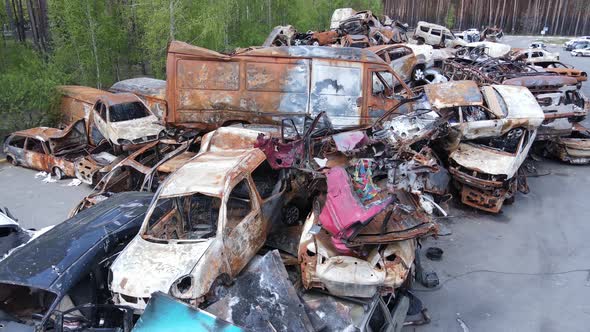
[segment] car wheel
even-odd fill
[[[423,45],[425,42],[424,38],[418,37],[417,39],[418,45]]]
[[[54,167],[53,170],[53,175],[55,176],[56,180],[60,180],[64,178],[65,176],[64,172],[58,167]]]
[[[7,162],[8,161],[14,166],[18,166],[19,163],[17,162],[19,161],[15,160],[17,159],[10,156],[8,156],[7,158]]]

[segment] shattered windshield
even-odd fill
[[[160,197],[154,210],[149,217],[146,233],[149,237],[164,240],[192,240],[207,239],[215,236],[217,231],[218,218],[221,205],[221,198],[198,193],[188,195],[177,197]]]
[[[143,103],[139,102],[132,102],[130,103],[126,103],[114,105],[110,107],[110,122],[118,122],[131,120],[146,117],[151,115]]]

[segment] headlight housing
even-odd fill
[[[117,142],[119,145],[130,145],[133,143],[129,140],[125,139],[118,139]]]
[[[185,295],[190,294],[190,290],[193,288],[194,282],[194,278],[190,275],[186,275],[177,279],[172,285],[170,290],[170,294],[176,297],[183,297],[183,295]]]

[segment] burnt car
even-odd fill
[[[128,156],[101,169],[94,167],[95,171],[103,170],[105,168],[111,169],[98,182],[92,192],[80,201],[70,213],[70,217],[91,206],[110,197],[115,193],[129,191],[142,191],[153,192],[168,174],[180,166],[174,167],[169,164],[180,157],[184,162],[186,154],[193,157],[195,153],[187,151],[190,145],[188,141],[181,144],[165,143],[162,141],[154,141],[133,152]],[[79,179],[82,177],[77,167],[77,175]],[[92,170],[92,167],[87,167],[86,171]],[[91,172],[84,172],[85,175]]]
[[[476,83],[471,81],[455,81],[442,85],[429,85],[424,88],[434,108],[452,110],[454,114],[449,123],[450,132],[445,142],[449,155],[449,170],[460,190],[462,203],[485,211],[498,213],[505,199],[513,200],[519,185],[525,187],[524,178],[520,176],[520,184],[518,181],[517,172],[527,156],[536,135],[537,129],[545,119],[543,112],[532,93],[525,87],[497,85],[478,87]]]
[[[110,285],[115,303],[131,307],[140,313],[144,309],[152,293],[156,291],[165,292],[175,297],[196,305],[202,303],[213,284],[229,283],[243,268],[263,245],[271,226],[280,220],[284,195],[287,184],[282,172],[272,171],[262,151],[252,147],[260,131],[231,127],[217,129],[226,133],[224,140],[214,131],[204,136],[201,150],[198,154],[166,179],[156,193],[153,205],[148,212],[140,232],[120,255],[111,267],[112,281]]]
[[[143,101],[139,99],[136,95],[128,93],[117,93],[119,94],[102,95],[96,102],[93,107],[89,117],[89,123],[96,128],[98,132],[90,131],[94,141],[99,142],[104,139],[112,145],[116,152],[153,141],[166,136],[165,127],[160,124],[159,120],[150,110]]]
[[[107,270],[113,258],[138,231],[153,195],[149,193],[128,192],[119,194],[55,226],[14,251],[0,263],[0,324],[11,331],[42,331],[63,328],[63,324],[69,326],[70,330],[82,329],[89,326],[102,327],[109,325],[123,325],[123,322],[113,322],[114,315],[105,313],[110,311],[98,310],[101,305],[108,305],[110,297],[107,286]]]
[[[39,127],[15,132],[8,136],[4,141],[3,150],[7,156],[7,160],[13,164],[48,172],[52,173],[57,179],[68,177],[75,177],[75,171],[74,166],[75,160],[87,154],[88,146],[84,120],[79,120],[63,130],[45,127]]]
[[[545,71],[550,72],[556,73],[560,75],[576,78],[578,82],[582,82],[587,81],[588,77],[587,73],[583,70],[577,69],[570,65],[568,65],[558,61],[534,61],[534,66],[540,67],[545,69]]]

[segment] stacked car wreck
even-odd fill
[[[428,323],[428,315],[411,291],[416,280],[426,287],[438,286],[437,274],[425,272],[419,261],[421,241],[441,232],[440,219],[448,216],[453,196],[464,205],[489,213],[500,213],[503,205],[514,202],[518,192],[528,192],[524,161],[535,146],[565,161],[578,164],[590,162],[589,132],[578,123],[586,116],[588,106],[579,89],[586,75],[572,68],[558,69],[557,59],[531,62],[532,52],[517,51],[496,42],[504,34],[497,27],[469,32],[469,44],[442,26],[420,21],[413,34],[401,22],[344,7],[335,11],[328,31],[301,33],[291,26],[277,26],[262,45],[223,54],[175,40],[169,44],[166,62],[167,81],[139,77],[115,83],[108,91],[72,86],[62,86],[62,128],[35,128],[13,133],[4,141],[4,150],[12,163],[49,172],[58,178],[75,177],[95,188],[71,210],[69,219],[42,234],[18,229],[19,242],[10,246],[0,264],[0,292],[2,324],[28,330],[132,329],[145,330],[203,325],[232,330],[281,331],[302,330],[400,330],[402,326]],[[48,248],[48,257],[32,256]],[[161,316],[172,311],[179,320]],[[420,312],[423,319],[405,321]]]

